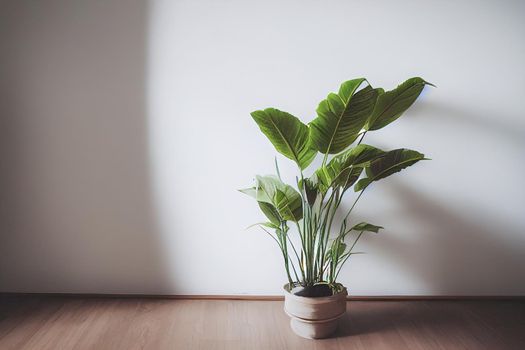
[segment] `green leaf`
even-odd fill
[[[279,189],[284,191],[286,186],[292,187],[287,185],[281,181],[278,177],[273,175],[268,175],[264,176],[256,175],[256,185],[255,189],[257,190],[257,196],[258,194],[257,200],[271,204],[275,203],[273,199],[274,198],[276,190]]]
[[[279,214],[283,219],[292,221],[296,222],[302,219],[303,213],[302,203],[302,199],[299,193],[289,186],[283,191],[277,189],[275,193],[274,200],[275,206]]]
[[[385,152],[377,148],[364,144],[360,144],[353,148],[346,151],[339,155],[334,157],[326,166],[322,167],[316,171],[316,174],[319,179],[321,190],[325,193],[329,187],[339,187],[346,189],[353,185],[359,177],[362,171],[364,166],[374,159],[384,154]]]
[[[341,242],[337,247],[337,251],[335,251],[335,260],[337,261],[344,253],[347,247],[347,245],[345,243]]]
[[[318,117],[310,123],[312,141],[317,149],[323,153],[335,154],[340,152],[354,142],[373,110],[378,93],[376,90],[368,86],[356,93],[357,90],[366,79],[360,78],[344,82],[341,86],[338,94],[330,93],[327,98],[320,103],[317,109]]]
[[[384,227],[378,226],[364,222],[362,222],[358,224],[354,226],[353,226],[351,230],[358,231],[363,231],[372,232],[379,233],[377,232],[381,229],[384,229]]]
[[[319,189],[323,194],[327,192],[330,187],[335,188],[333,189],[340,188],[346,189],[349,187],[358,179],[363,169],[362,167],[351,167],[343,168],[337,163],[333,164],[324,166],[318,169],[315,174],[319,180]]]
[[[316,178],[315,173],[311,178],[307,178],[303,180],[300,180],[298,184],[300,189],[305,192],[309,206],[313,206],[317,198],[318,193],[319,189],[317,177]]]
[[[264,202],[258,202],[258,204],[261,210],[270,221],[272,224],[279,226],[282,220],[282,219],[274,205]]]
[[[336,161],[341,163],[343,167],[347,167],[351,165],[356,166],[361,166],[365,165],[372,160],[381,156],[386,153],[382,150],[372,146],[364,144],[360,144],[334,157],[330,163]]]
[[[365,168],[367,177],[358,181],[354,187],[356,192],[366,188],[371,182],[379,180],[400,171],[405,168],[425,159],[424,155],[416,151],[407,149],[397,149],[388,152],[370,162],[370,164]]]
[[[246,230],[256,226],[261,226],[273,229],[278,229],[279,227],[279,226],[274,224],[270,222],[262,222],[260,223],[256,223],[251,225],[246,228]]]
[[[365,127],[366,130],[375,130],[380,129],[394,121],[402,115],[416,100],[422,91],[425,85],[433,85],[418,77],[414,77],[407,80],[394,89],[384,93],[380,93],[378,97],[372,114]]]
[[[335,239],[332,243],[330,247],[327,251],[325,256],[325,260],[329,260],[330,259],[335,262],[339,260],[341,258],[346,255],[345,251],[347,247],[346,243],[339,241],[341,240]]]
[[[288,158],[295,161],[301,170],[307,167],[313,160],[317,152],[312,146],[310,142],[308,126],[304,124],[296,117],[288,113],[272,108],[266,108],[268,109],[251,112],[251,116],[258,125],[260,129],[267,137],[274,146],[276,150]]]
[[[256,187],[262,194],[260,198],[270,198],[270,202],[260,201],[261,202],[269,204],[277,211],[277,215],[275,212],[270,213],[270,207],[264,205],[261,208],[266,216],[271,220],[275,220],[275,217],[270,218],[270,216],[277,216],[279,221],[286,220],[299,221],[302,217],[302,199],[299,193],[291,186],[282,182],[278,177],[271,175],[266,176],[256,176]]]
[[[251,188],[242,189],[238,190],[238,191],[247,195],[261,202],[272,203],[271,198],[267,196],[267,194],[259,189],[255,187],[251,187]]]

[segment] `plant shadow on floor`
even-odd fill
[[[413,328],[417,324],[426,327],[437,327],[445,325],[448,327],[454,327],[461,323],[460,319],[451,314],[441,315],[438,318],[433,316],[428,306],[424,305],[425,301],[419,301],[414,304],[410,302],[395,301],[367,302],[359,301],[354,302],[350,302],[346,315],[341,320],[337,331],[334,337],[345,337],[384,332],[396,329]]]

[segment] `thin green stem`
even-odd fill
[[[360,238],[364,232],[365,231],[361,231],[353,243],[348,252],[348,254],[339,266],[339,268],[335,276],[335,280],[336,280],[342,268],[346,261],[350,256],[353,249]]]
[[[366,136],[367,131],[364,131],[362,134],[362,135],[357,145],[361,144],[362,140],[363,141],[365,134]]]
[[[366,188],[363,188],[351,207],[348,212],[345,216],[343,220],[346,221],[348,217],[357,203],[360,198],[364,192],[365,190],[368,186],[364,187]]]

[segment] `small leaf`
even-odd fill
[[[300,180],[298,184],[300,189],[304,191],[306,195],[309,206],[313,206],[317,198],[318,193],[319,189],[317,177],[316,178],[315,173],[311,178],[307,178],[303,180]]]
[[[274,146],[276,150],[288,158],[295,161],[301,170],[307,167],[313,160],[317,152],[311,144],[309,136],[309,128],[293,115],[273,108],[266,108],[268,109],[251,112],[251,116],[258,125],[260,129],[267,137]]]
[[[329,260],[330,259],[335,262],[345,255],[345,251],[347,247],[346,243],[342,242],[338,239],[337,239],[332,242],[332,243],[330,247],[327,251],[325,256],[325,260]]]
[[[274,224],[270,222],[262,222],[260,223],[256,223],[251,225],[246,228],[246,230],[256,226],[262,226],[274,229],[278,229],[279,227],[279,226]]]
[[[354,226],[353,226],[351,230],[356,231],[363,231],[372,232],[379,233],[377,232],[381,229],[384,229],[384,227],[378,226],[364,222],[362,222],[358,224]]]
[[[276,173],[278,178],[282,181],[282,180],[279,167],[278,164],[277,157],[274,158],[275,163]]]
[[[354,191],[356,192],[360,191],[368,186],[373,180],[369,178],[363,178],[358,181],[357,182],[354,187]]]
[[[426,85],[433,85],[418,77],[414,77],[407,80],[394,89],[390,91],[382,93],[379,90],[379,95],[376,102],[375,107],[365,127],[366,130],[378,130],[398,119],[416,100]]]

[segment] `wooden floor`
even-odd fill
[[[0,297],[0,349],[127,349],[302,349],[492,349],[525,349],[525,301],[352,301],[348,303],[348,311],[336,336],[331,339],[313,341],[297,337],[291,331],[280,301],[235,301],[143,299],[60,298],[55,297]]]

